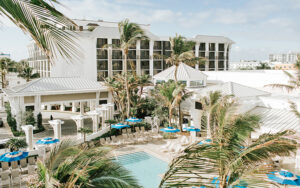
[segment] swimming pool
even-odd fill
[[[138,180],[140,185],[141,185],[145,188],[157,188],[161,180],[161,178],[159,175],[163,174],[167,171],[168,165],[167,163],[145,152],[137,152],[129,154],[128,154],[117,157],[117,161],[123,166],[127,169],[132,172],[132,175],[136,177]]]

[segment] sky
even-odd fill
[[[57,6],[58,9],[70,18],[87,19],[110,21],[120,21],[127,18],[134,22],[151,25],[151,32],[157,35],[166,36],[173,36],[177,33],[187,37],[193,37],[198,34],[224,36],[228,37],[236,43],[232,46],[231,61],[250,60],[267,60],[270,53],[282,53],[290,51],[300,52],[300,0],[197,0],[93,0],[59,0],[64,6]],[[28,58],[27,47],[30,37],[25,34],[6,19],[2,17],[0,20],[0,52],[9,53],[11,54],[12,59],[18,60]]]

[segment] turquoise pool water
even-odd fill
[[[164,174],[167,170],[168,164],[165,162],[145,152],[135,152],[137,153],[128,154],[119,156],[117,159],[118,162],[127,169],[132,172],[132,176],[133,174],[138,180],[140,185],[141,185],[145,188],[157,188],[159,184],[161,179],[159,175]]]

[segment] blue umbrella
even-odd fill
[[[22,159],[27,157],[29,153],[30,152],[16,151],[14,152],[8,152],[0,156],[0,161],[8,162],[17,161],[21,160]]]
[[[280,170],[282,171],[277,171],[271,172],[268,174],[267,175],[269,179],[280,184],[285,185],[289,185],[300,186],[300,176],[294,174],[290,172],[285,170]]]
[[[184,130],[194,132],[192,131],[196,132],[200,132],[200,129],[193,126],[189,126],[191,127],[183,128]]]
[[[131,117],[131,118],[124,120],[127,122],[133,122],[131,123],[141,122],[142,120],[143,119],[139,119],[135,117]]]
[[[163,128],[159,130],[167,133],[175,133],[181,131],[178,129],[176,129],[172,127],[166,127],[168,128]]]
[[[117,124],[111,125],[111,128],[119,129],[126,128],[126,127],[130,128],[130,126],[125,124],[119,123]]]
[[[207,140],[202,140],[202,141],[198,143],[198,145],[209,144],[212,142],[212,139],[205,139]]]
[[[56,138],[47,137],[49,138],[44,138],[37,141],[36,144],[52,144],[56,143],[60,141],[59,139],[54,139]]]

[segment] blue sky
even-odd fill
[[[251,60],[254,59],[263,60],[267,59],[269,53],[274,53],[292,51],[300,52],[300,13],[300,0],[213,0],[126,0],[60,0],[66,7],[57,7],[70,18],[101,19],[108,21],[119,21],[127,17],[134,22],[151,24],[151,30],[154,34],[166,36],[172,36],[176,33],[189,37],[199,34],[210,35],[220,35],[228,37],[236,42],[232,49],[231,60],[236,61],[243,59]],[[21,31],[3,18],[0,27],[0,52],[8,52],[12,54],[12,58],[17,60],[28,57],[26,48],[30,37],[24,35]]]

